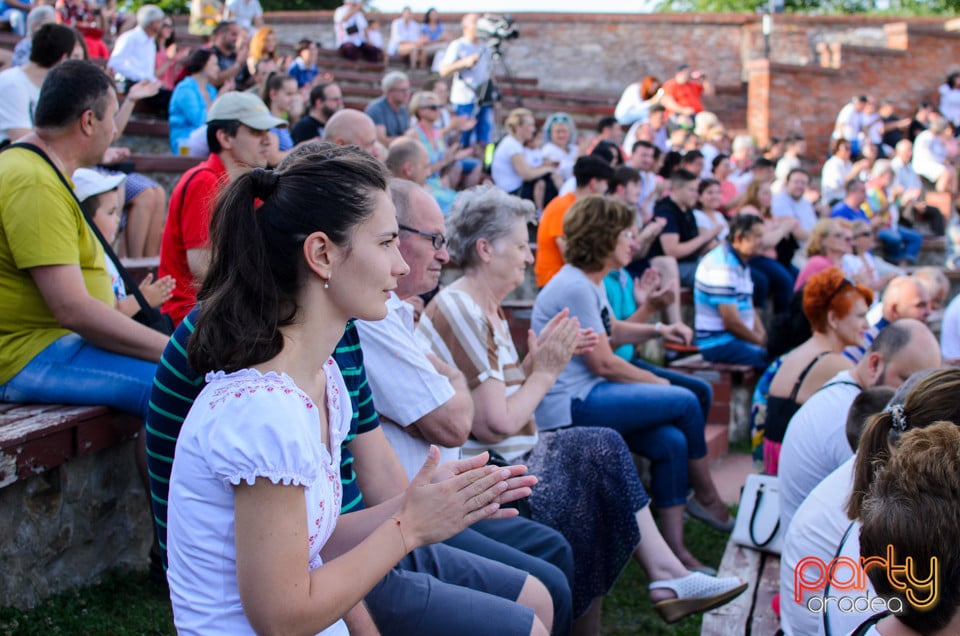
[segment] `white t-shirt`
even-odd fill
[[[421,34],[421,24],[412,19],[407,23],[402,16],[392,21],[391,25],[390,38],[387,49],[388,55],[397,55],[400,43],[407,42],[414,42],[419,41]]]
[[[496,146],[491,165],[491,175],[496,185],[507,192],[513,192],[523,186],[523,180],[512,164],[512,157],[517,154],[524,154],[524,148],[521,142],[508,133]]]
[[[488,47],[481,42],[474,43],[462,38],[453,41],[445,50],[441,64],[446,65],[451,64],[460,59],[468,57],[476,53],[480,55],[476,64],[469,68],[461,69],[454,74],[450,94],[450,102],[455,105],[471,104],[478,98],[482,86],[490,77],[490,56]]]
[[[795,577],[797,564],[806,557],[817,557],[827,564],[835,557],[838,548],[851,523],[846,514],[844,507],[851,491],[852,475],[855,457],[851,457],[823,480],[803,502],[786,532],[780,565],[780,593],[781,627],[787,636],[810,636],[823,633],[823,614],[811,612],[806,606],[812,595],[823,596],[823,589],[816,592],[804,589],[799,604],[795,597]],[[836,635],[849,633],[874,613],[839,612],[829,612],[831,634]],[[859,561],[859,524],[854,524],[844,542],[841,556]],[[877,595],[868,578],[867,591],[853,590],[842,592],[831,590],[830,596],[850,595],[859,596],[868,593],[872,597]],[[815,567],[802,571],[806,580],[816,579]],[[780,481],[781,489],[784,482],[782,475]],[[837,571],[837,577],[846,572]]]
[[[108,62],[108,67],[129,80],[136,82],[144,80],[155,81],[155,62],[157,49],[155,40],[146,33],[143,28],[139,26],[120,35],[117,40]]]
[[[943,84],[938,87],[938,92],[940,96],[939,107],[939,111],[947,120],[956,125],[960,122],[960,89],[956,89],[950,88],[947,84]]]
[[[808,232],[812,230],[818,219],[816,212],[813,206],[806,198],[801,196],[799,200],[795,200],[787,192],[780,192],[772,198],[771,209],[772,216],[776,218],[787,217],[792,217],[798,219],[801,227]]]
[[[729,224],[722,214],[718,212],[715,216],[708,215],[702,210],[696,209],[693,211],[696,221],[697,227],[704,230],[712,230],[717,224],[724,228],[717,237],[717,241],[725,241],[729,233]]]
[[[821,178],[821,193],[822,199],[825,203],[830,204],[837,200],[842,200],[845,196],[846,189],[845,182],[853,167],[851,161],[846,161],[835,155],[825,162],[822,169]]]
[[[781,527],[789,528],[793,515],[804,499],[817,484],[853,454],[846,439],[845,429],[847,414],[853,401],[861,390],[846,369],[836,375],[802,405],[789,422],[783,442],[779,462]]]
[[[404,429],[453,398],[456,392],[449,380],[437,371],[425,354],[430,351],[430,343],[417,340],[415,334],[413,307],[392,293],[386,304],[388,312],[384,320],[371,322],[357,320],[356,324],[363,348],[364,366],[381,420],[384,433],[410,479],[418,472],[427,456],[430,443],[406,433]],[[441,454],[440,463],[460,458],[459,448],[455,449],[439,446]]]
[[[10,139],[8,132],[11,129],[30,129],[34,128],[33,117],[40,92],[40,86],[35,85],[27,76],[21,67],[14,67],[0,73],[0,95],[4,95],[0,102],[0,142]]]
[[[242,607],[237,580],[235,538],[235,487],[244,482],[252,485],[257,478],[266,478],[277,484],[302,487],[306,505],[304,524],[309,548],[307,568],[312,571],[322,566],[320,551],[334,530],[341,506],[340,447],[351,426],[352,411],[349,394],[335,361],[331,357],[323,366],[327,382],[326,401],[330,438],[323,444],[317,406],[287,375],[246,369],[229,374],[219,372],[207,374],[207,386],[200,392],[179,434],[170,482],[168,521],[169,585],[178,634],[254,634]],[[347,626],[340,620],[321,632],[324,636],[347,636]]]
[[[941,324],[941,352],[944,359],[960,358],[960,294],[949,303],[945,310]]]
[[[542,148],[542,153],[544,158],[559,163],[557,171],[564,180],[573,177],[573,168],[579,153],[578,147],[574,143],[569,144],[567,149],[564,149],[551,142],[546,142]]]
[[[249,31],[253,29],[253,20],[263,16],[263,10],[259,0],[227,0],[225,7],[229,12],[230,18]]]
[[[351,7],[344,5],[335,10],[334,15],[334,20],[336,40],[336,45],[338,48],[347,43],[353,44],[358,47],[363,44],[365,40],[368,23],[362,11],[356,13],[352,16],[346,19],[344,17]],[[356,27],[357,31],[352,34],[348,34],[345,30],[349,27]]]

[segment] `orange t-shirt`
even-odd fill
[[[565,262],[556,239],[563,236],[563,221],[566,211],[575,203],[576,197],[574,193],[570,193],[556,197],[545,207],[541,216],[537,231],[537,250],[534,268],[537,286],[542,288],[562,267]]]
[[[704,108],[702,101],[702,95],[704,91],[703,85],[697,82],[690,80],[683,84],[678,84],[675,79],[671,78],[664,83],[662,87],[665,94],[669,95],[681,106],[693,108],[696,113],[702,112]]]

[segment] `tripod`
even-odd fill
[[[491,45],[492,52],[491,56],[492,62],[498,62],[503,66],[508,82],[513,94],[516,98],[518,107],[523,107],[523,98],[517,87],[515,79],[501,49],[502,40],[496,38]],[[493,76],[493,70],[494,64],[491,64],[491,80]]]

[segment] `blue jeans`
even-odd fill
[[[915,263],[922,244],[922,236],[919,232],[903,227],[895,228],[883,228],[878,231],[878,237],[883,244],[886,259],[895,263],[902,260],[906,260],[911,263]]]
[[[701,355],[706,361],[713,362],[735,364],[745,364],[764,371],[768,365],[766,348],[740,339],[735,338],[731,342],[706,349],[701,348]]]
[[[692,391],[681,387],[639,383],[618,383],[605,381],[595,386],[584,399],[574,399],[571,405],[572,422],[573,426],[601,426],[617,430],[623,437],[631,451],[650,460],[652,477],[651,495],[657,506],[662,508],[685,504],[688,493],[688,460],[702,458],[707,454],[704,432],[705,422],[700,403]]]
[[[157,364],[103,350],[85,341],[78,334],[70,334],[60,338],[39,353],[16,375],[0,388],[0,401],[16,403],[34,402],[85,405],[107,405],[141,417],[146,416],[151,388]]]
[[[755,256],[748,261],[754,285],[754,306],[760,308],[764,306],[768,295],[772,295],[774,312],[776,314],[788,313],[793,292],[793,288],[796,276],[776,260],[765,256]]]
[[[461,140],[461,146],[466,148],[476,143],[488,144],[492,139],[494,128],[494,114],[492,106],[478,106],[476,112],[474,104],[455,104],[454,106],[456,115],[476,118],[477,122],[475,127],[462,133]]]
[[[640,358],[634,358],[631,362],[635,366],[650,372],[669,381],[672,385],[684,388],[693,392],[699,402],[704,421],[708,418],[713,397],[711,385],[707,382],[691,375],[670,370],[650,363]]]

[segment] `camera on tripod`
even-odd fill
[[[477,31],[479,36],[492,46],[496,48],[503,42],[518,38],[519,36],[519,31],[514,25],[514,21],[511,15],[500,15],[486,14],[477,20]]]

